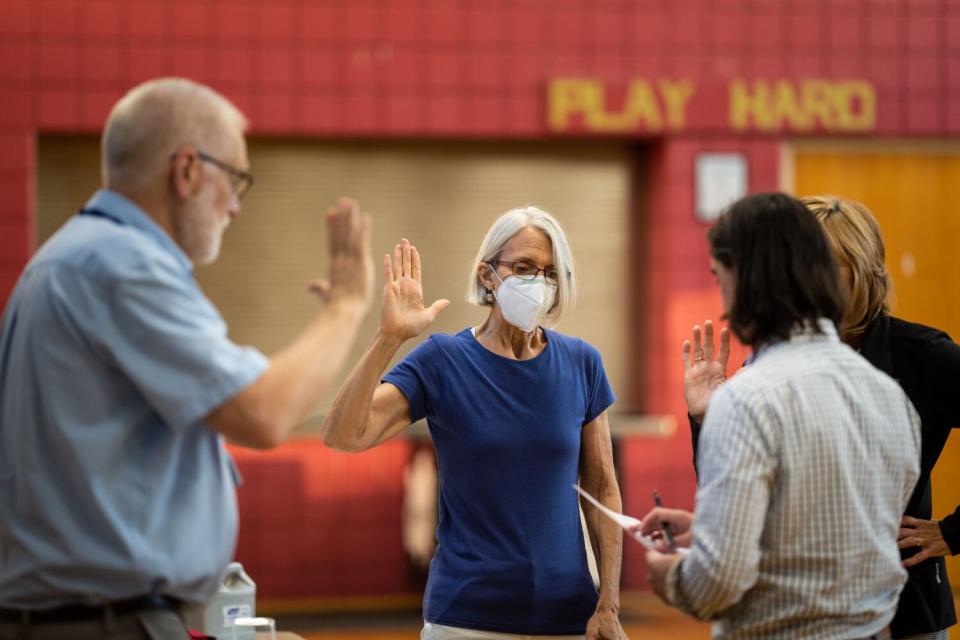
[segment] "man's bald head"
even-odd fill
[[[130,91],[114,106],[107,120],[102,138],[102,179],[107,188],[138,192],[155,186],[158,180],[164,180],[171,155],[183,145],[189,144],[216,154],[247,128],[247,119],[229,100],[207,86],[183,78],[162,78],[143,83]]]

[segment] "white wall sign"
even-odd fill
[[[739,153],[698,153],[695,160],[695,181],[696,217],[703,222],[713,222],[728,205],[747,194],[748,172],[747,161],[744,155]]]

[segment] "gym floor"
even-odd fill
[[[406,612],[402,612],[311,615],[277,615],[278,629],[295,633],[307,640],[418,640],[422,623],[417,611]],[[710,624],[698,622],[663,605],[648,592],[623,595],[621,619],[627,635],[635,640],[645,638],[668,638],[672,640],[706,640],[710,638]],[[956,605],[960,611],[960,594]]]
[[[303,614],[276,616],[278,629],[295,633],[307,640],[418,640],[422,622],[418,611],[393,611],[378,613],[325,614],[320,616]],[[664,606],[650,593],[623,594],[621,619],[628,636],[632,638],[657,638],[669,636],[671,640],[707,640],[710,636],[708,624],[700,623]]]

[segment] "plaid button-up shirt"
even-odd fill
[[[715,620],[713,638],[777,638],[839,640],[868,637],[890,623],[905,577],[896,542],[900,519],[919,474],[920,418],[897,383],[840,342],[832,323],[821,320],[822,333],[799,331],[789,340],[760,350],[753,362],[723,385],[712,398],[703,429],[698,457],[700,472],[691,551],[667,575],[667,592],[674,604],[698,618]]]

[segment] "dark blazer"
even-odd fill
[[[945,332],[882,314],[869,325],[863,337],[860,352],[873,365],[897,380],[921,417],[921,459],[919,481],[906,507],[905,515],[927,520],[932,519],[931,472],[945,445],[951,429],[960,426],[960,399],[952,395],[960,392],[960,348]],[[891,625],[892,636],[896,638],[946,629],[957,621],[951,587],[947,578],[944,557],[928,560],[908,569],[908,579],[901,594],[896,614]],[[952,554],[960,553],[960,505],[954,512],[940,521],[941,532]],[[691,417],[691,429],[695,466],[701,425]],[[907,549],[900,552],[903,559],[912,556],[918,549]]]

